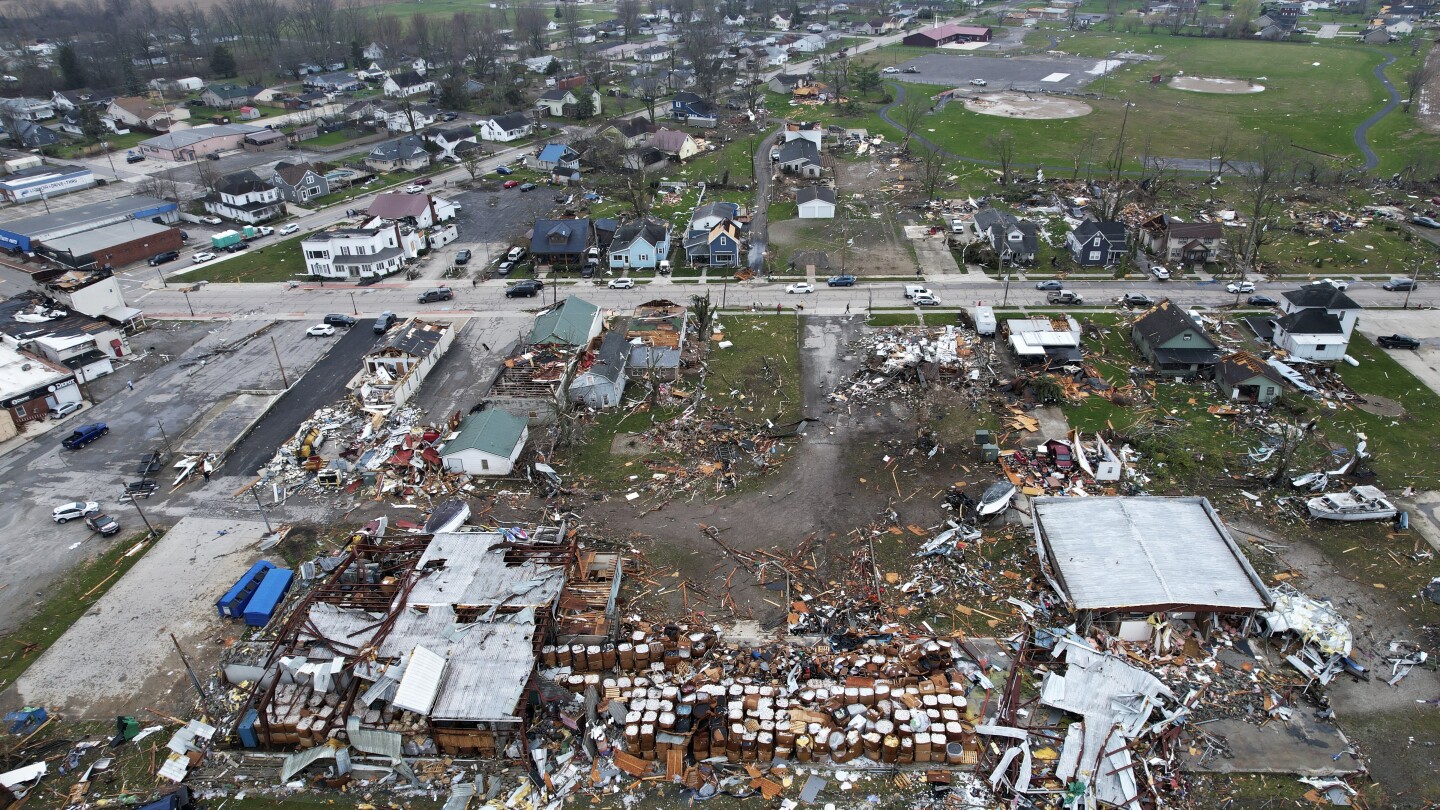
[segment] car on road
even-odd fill
[[[1136,293],[1131,293],[1123,296],[1121,300],[1122,305],[1129,307],[1149,307],[1155,304],[1155,300],[1148,295]]]
[[[514,174],[514,170],[507,166],[500,166],[495,169],[497,175],[506,176]]]
[[[1232,294],[1253,293],[1256,288],[1254,282],[1244,281],[1235,281],[1227,284],[1226,291]]]
[[[1416,216],[1411,218],[1411,223],[1429,228],[1440,228],[1440,221],[1428,216]]]
[[[215,258],[216,254],[212,252],[205,251],[196,253],[192,257],[192,263],[198,264],[209,261]]]
[[[297,232],[301,227],[296,223],[289,223],[280,227],[278,232],[282,235],[286,235]]]
[[[507,261],[517,262],[523,259],[527,253],[526,248],[519,246],[515,246],[508,251],[505,257]]]
[[[99,512],[101,508],[97,502],[71,502],[55,507],[52,511],[52,519],[57,523],[64,523],[70,520],[83,518]]]
[[[62,447],[73,450],[80,448],[108,433],[108,426],[102,422],[80,425],[62,441]]]
[[[220,225],[224,222],[220,217],[211,215],[199,217],[201,222],[211,225]]]
[[[447,287],[439,287],[427,290],[421,293],[418,298],[418,303],[428,303],[440,301],[449,301],[454,298],[452,290]]]
[[[1247,304],[1251,306],[1256,306],[1273,307],[1279,305],[1279,301],[1267,295],[1252,295],[1247,300]]]
[[[446,112],[441,115],[441,119],[448,122],[457,120],[460,114],[453,112]]]
[[[257,231],[260,236],[269,236],[275,234],[275,228],[267,225],[262,225],[257,227]]]
[[[630,289],[635,287],[636,283],[634,279],[626,277],[624,278],[617,278],[609,280],[607,287],[610,289]]]
[[[78,401],[62,402],[49,409],[48,413],[51,420],[60,419],[81,409],[84,403]]]
[[[181,256],[178,251],[171,250],[162,252],[151,257],[148,261],[151,267],[177,260]]]
[[[850,287],[855,285],[856,281],[856,277],[848,274],[842,274],[830,277],[827,281],[827,286],[834,287]]]
[[[403,191],[408,194],[414,194],[423,192],[424,188],[417,184],[412,184],[405,187]]]
[[[902,73],[907,74],[918,74],[922,71],[917,67],[911,66],[907,66],[901,70]]]
[[[786,294],[804,294],[813,293],[815,289],[813,284],[801,282],[789,284],[785,289]]]
[[[335,326],[326,323],[322,323],[308,328],[306,332],[306,336],[325,337],[333,336],[336,332]]]
[[[505,297],[509,298],[522,297],[534,297],[540,293],[543,289],[543,282],[531,279],[525,279],[508,288],[505,292]]]
[[[987,86],[988,82],[983,79],[973,79],[968,83],[972,86],[982,87]]]
[[[928,293],[915,294],[911,299],[913,304],[917,306],[937,306],[941,305],[941,300]]]
[[[890,75],[899,74],[901,71],[897,68],[892,66],[888,66],[884,68],[880,71],[884,74]]]
[[[247,242],[241,241],[224,248],[226,252],[233,253],[237,253],[242,251],[248,249],[249,245]]]
[[[1327,278],[1314,281],[1310,284],[1328,284],[1340,291],[1348,290],[1349,282]]]
[[[503,277],[509,275],[513,270],[517,263],[510,261],[503,261],[496,267],[496,275]]]
[[[1384,348],[1395,349],[1407,349],[1414,350],[1419,348],[1421,344],[1419,340],[1410,336],[1397,333],[1379,337],[1377,340],[1378,345]]]
[[[398,319],[396,315],[390,311],[384,311],[377,318],[373,327],[374,334],[382,334],[388,330]]]
[[[1037,290],[1059,290],[1063,289],[1063,283],[1058,280],[1051,279],[1036,283],[1035,288]]]
[[[1149,272],[1158,280],[1169,280],[1171,276],[1170,271],[1166,268],[1160,265],[1152,265]]]
[[[356,324],[357,319],[349,315],[339,314],[327,314],[323,320],[323,324],[328,325],[349,328]]]
[[[527,182],[520,185],[519,190],[522,192],[527,192],[535,190],[538,186],[536,184]]]
[[[103,536],[110,536],[119,532],[121,527],[119,523],[115,518],[103,513],[98,513],[85,519],[86,525],[93,531],[97,532]]]
[[[506,189],[510,189],[518,187],[522,184],[520,181],[511,179],[507,181],[502,184],[502,188]]]
[[[1047,303],[1051,304],[1070,305],[1082,305],[1084,302],[1082,297],[1078,294],[1072,291],[1064,290],[1051,291],[1047,297]]]
[[[414,185],[422,187],[428,186],[432,184],[433,180],[432,178],[422,178],[415,181]]]
[[[459,265],[464,265],[469,263],[473,255],[471,249],[462,249],[456,253],[454,260],[454,264]]]
[[[1419,288],[1418,282],[1413,279],[1407,278],[1394,278],[1382,284],[1383,289],[1389,291],[1412,291]]]

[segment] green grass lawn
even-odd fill
[[[302,145],[309,148],[327,148],[341,145],[368,134],[360,130],[347,128],[323,134],[303,142]]]
[[[771,222],[797,218],[798,214],[798,204],[792,199],[771,201],[768,207],[768,217]]]
[[[230,118],[233,123],[252,123],[248,121],[242,121],[238,118],[239,108],[231,109],[223,109],[206,106],[191,106],[187,108],[191,114],[190,122],[194,124],[207,123],[214,116],[218,115]],[[249,106],[255,107],[261,114],[261,119],[253,119],[259,120],[288,112],[282,108],[264,105],[250,104]]]
[[[721,349],[712,344],[708,362],[707,388],[716,404],[733,405],[738,417],[753,423],[763,423],[767,418],[778,424],[795,421],[802,413],[799,360],[799,342],[800,319],[790,316],[728,314],[720,319],[726,339],[734,344],[729,348]],[[728,394],[732,391],[741,392],[733,398]]]
[[[1321,277],[1327,274],[1378,274],[1386,276],[1411,276],[1417,262],[1430,266],[1440,257],[1440,248],[1398,226],[1389,231],[1383,221],[1376,221],[1367,229],[1343,233],[1301,234],[1276,229],[1268,234],[1266,243],[1262,245],[1260,255],[1266,273],[1289,275],[1300,274]]]
[[[143,552],[125,556],[144,537],[143,533],[108,541],[111,547],[73,568],[62,578],[50,587],[36,606],[35,614],[0,641],[0,688],[8,687],[108,591],[137,562],[144,556]],[[111,515],[124,523],[138,523],[132,508],[112,511]],[[82,525],[76,531],[78,537],[88,537],[87,544],[97,546],[100,540]]]
[[[305,264],[300,246],[301,234],[293,237],[269,243],[263,242],[229,259],[200,266],[177,278],[182,283],[190,283],[202,280],[213,282],[246,282],[253,283],[286,281],[305,275]]]

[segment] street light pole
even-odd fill
[[[278,351],[278,347],[273,336],[271,338],[272,346],[277,362],[277,366],[281,375],[283,387],[288,390],[289,386],[287,377]]]
[[[189,290],[182,290],[182,294],[184,295],[191,318],[195,317],[195,313],[189,297]]]
[[[352,302],[352,311],[354,315],[358,316],[358,306],[356,303],[354,293],[350,291],[349,296]]]
[[[162,439],[165,443],[167,455],[170,452],[171,446],[166,433],[160,420],[157,417],[156,422],[157,427],[162,435]]]

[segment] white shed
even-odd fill
[[[834,218],[836,210],[836,194],[834,190],[825,187],[813,186],[800,189],[797,193],[798,218]]]

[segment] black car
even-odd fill
[[[1420,341],[1412,337],[1398,333],[1393,335],[1382,336],[1377,339],[1378,345],[1384,348],[1397,349],[1407,349],[1414,350],[1420,348]]]
[[[1406,278],[1394,278],[1382,284],[1383,289],[1389,291],[1412,291],[1418,289],[1419,285],[1414,279]]]
[[[471,250],[467,249],[462,249],[455,255],[454,264],[459,265],[466,265],[471,259],[473,254]]]
[[[902,73],[907,74],[918,74],[921,72],[918,68],[911,66],[907,66],[901,70]]]
[[[442,120],[449,122],[457,120],[459,116],[457,112],[446,112],[441,116]]]
[[[1280,305],[1277,299],[1264,295],[1252,295],[1247,300],[1247,304],[1251,306],[1260,306],[1271,307]]]
[[[357,321],[354,317],[342,314],[328,314],[323,318],[323,323],[329,325],[347,328],[354,326]]]
[[[543,282],[536,280],[531,280],[527,279],[519,282],[506,290],[505,297],[533,297],[539,294],[543,288]]]
[[[518,188],[522,192],[527,192],[532,191],[538,188],[537,184],[527,182],[523,184]]]
[[[429,303],[439,301],[448,301],[453,299],[453,293],[448,287],[439,287],[424,291],[418,298],[418,303]]]
[[[1131,293],[1124,296],[1122,300],[1122,305],[1130,307],[1150,307],[1156,302],[1148,295],[1136,293]]]
[[[856,281],[856,277],[848,274],[842,274],[831,277],[827,280],[827,286],[834,287],[851,287],[855,285]]]
[[[120,528],[120,524],[112,517],[102,513],[85,518],[86,525],[92,530],[99,533],[103,536],[111,536],[119,532]]]
[[[151,266],[156,266],[165,263],[177,260],[180,256],[180,252],[172,250],[163,252],[151,257],[148,261]]]
[[[587,263],[581,270],[580,273],[581,278],[588,279],[593,278],[597,271],[599,265]]]
[[[243,242],[238,242],[225,248],[226,252],[237,253],[245,250],[249,248],[249,243]]]

